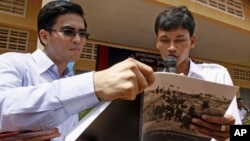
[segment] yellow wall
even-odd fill
[[[38,13],[41,7],[41,4],[42,0],[29,0],[27,6],[26,16],[24,17],[17,16],[6,14],[0,13],[0,18],[1,16],[0,22],[0,26],[5,27],[21,30],[24,30],[29,32],[28,44],[28,48],[27,52],[32,52],[36,49],[37,43],[37,37],[36,22]],[[3,53],[8,51],[10,50],[0,50],[0,53]]]
[[[83,71],[91,71],[95,70],[96,61],[90,60],[81,59],[79,60],[75,63],[74,69],[76,70]]]
[[[1,21],[0,19],[0,24],[3,25],[14,27],[21,29],[36,30],[36,22],[39,9],[40,11],[41,5],[41,0],[28,0],[26,15],[26,17],[22,17],[16,16],[0,13]]]
[[[244,32],[246,32],[250,33],[250,1],[248,0],[242,0],[243,2],[244,17],[246,17],[244,19],[238,18],[234,16],[229,15],[225,13],[208,7],[195,2],[193,2],[189,0],[143,0],[151,3],[162,6],[175,5],[186,5],[196,16],[200,16],[201,18],[205,18],[206,20],[210,20],[211,22],[215,22],[218,24],[223,24],[223,26],[227,26],[231,28],[235,28]]]

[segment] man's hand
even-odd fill
[[[129,58],[105,70],[96,72],[94,74],[94,84],[96,95],[101,99],[108,100],[121,99],[130,100],[134,100],[136,97],[136,95],[144,91],[145,88],[152,84],[155,80],[155,78],[153,74],[153,69],[149,66],[142,63],[132,58]]]
[[[230,137],[230,125],[233,125],[235,122],[235,118],[231,115],[226,115],[223,117],[214,116],[208,115],[202,115],[201,119],[197,118],[192,118],[191,122],[192,122],[191,126],[189,127],[193,130],[197,132],[199,132],[216,139],[216,140],[220,141],[224,141]]]

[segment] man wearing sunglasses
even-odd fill
[[[40,10],[37,23],[39,39],[45,50],[38,49],[32,53],[7,53],[0,55],[0,121],[0,133],[12,131],[44,129],[57,127],[62,136],[52,139],[63,141],[66,134],[78,121],[78,113],[83,110],[93,106],[99,103],[99,99],[110,100],[119,99],[130,100],[134,100],[137,94],[141,93],[145,88],[154,82],[153,69],[148,66],[131,58],[125,60],[107,69],[96,72],[90,72],[83,74],[72,76],[71,72],[67,67],[67,63],[78,60],[88,37],[87,26],[82,8],[77,4],[71,2],[61,1],[52,1],[47,4]]]

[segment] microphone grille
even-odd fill
[[[167,67],[176,67],[176,58],[172,56],[168,56],[164,61],[164,66]]]

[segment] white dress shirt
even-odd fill
[[[238,110],[240,117],[241,121],[245,120],[247,117],[247,110],[246,110],[242,107],[239,109]]]
[[[57,66],[50,60],[44,52],[38,49],[32,54],[26,53],[7,53],[0,55],[0,122],[0,132],[25,130],[32,129],[43,129],[57,127],[62,135],[58,138],[52,140],[63,141],[65,136],[73,127],[78,121],[78,113],[87,108],[92,107],[98,103],[99,101],[94,92],[93,76],[93,72],[89,72],[84,74],[72,76],[72,75],[68,69],[64,72],[64,78],[59,78]]]

